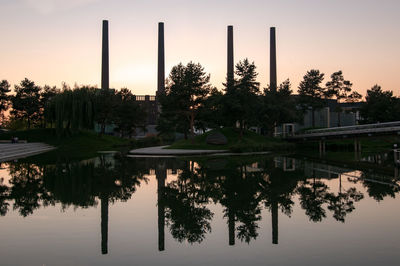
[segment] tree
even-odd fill
[[[8,110],[8,109],[10,105],[10,97],[11,96],[7,95],[11,90],[10,89],[10,85],[7,80],[3,80],[1,81],[0,82],[0,119],[2,120],[4,119],[4,115],[3,112]]]
[[[145,111],[139,105],[135,100],[133,95],[127,88],[123,88],[116,94],[117,98],[117,104],[115,110],[114,118],[114,122],[122,136],[126,136],[131,137],[137,127],[145,128],[146,116]]]
[[[100,123],[101,130],[101,134],[104,134],[106,125],[112,123],[114,119],[114,111],[117,103],[117,99],[115,93],[115,91],[111,89],[101,89],[96,91],[95,98],[95,120],[99,125]]]
[[[312,110],[312,126],[315,127],[315,110],[319,109],[323,107],[323,98],[327,96],[326,88],[321,87],[321,84],[324,78],[324,74],[317,70],[313,69],[307,72],[303,79],[300,83],[298,89],[299,97],[299,101],[304,110],[310,107]]]
[[[341,105],[340,104],[343,100],[347,102],[357,100],[361,98],[361,95],[356,92],[352,92],[352,86],[353,84],[349,81],[344,79],[342,71],[336,71],[331,76],[331,80],[326,83],[326,87],[327,91],[326,93],[328,97],[333,97],[337,100],[337,104],[335,110],[337,112],[338,124],[339,128],[341,125],[340,115],[342,111]]]
[[[95,112],[95,97],[97,89],[89,86],[76,87],[72,91],[68,86],[64,85],[63,91],[52,98],[47,106],[48,110],[44,113],[54,115],[56,128],[58,135],[67,134],[67,135],[76,133],[82,129],[93,129],[93,125]]]
[[[262,96],[262,112],[260,112],[260,119],[259,119],[261,126],[267,129],[268,133],[273,134],[275,126],[283,123],[296,121],[300,119],[296,108],[295,107],[295,101],[292,95],[291,85],[289,79],[288,79],[281,84],[280,83],[278,90],[275,90],[270,87],[264,89],[264,92]]]
[[[13,109],[11,112],[16,118],[21,119],[26,119],[27,121],[28,129],[30,129],[32,122],[37,122],[40,118],[40,93],[41,89],[38,85],[37,87],[34,82],[26,78],[20,82],[20,85],[15,85],[15,96],[11,98],[12,102]]]
[[[248,125],[257,124],[257,110],[260,105],[259,97],[259,84],[256,80],[258,74],[254,62],[250,63],[247,58],[237,63],[235,73],[238,77],[238,79],[234,81],[234,87],[228,86],[228,81],[225,85],[225,91],[223,103],[225,110],[224,114],[226,122],[231,124],[238,123],[240,131],[240,139],[243,135],[244,128],[248,126]]]
[[[51,126],[55,120],[55,114],[51,108],[50,107],[50,102],[56,95],[60,93],[60,91],[56,86],[50,87],[52,86],[45,85],[42,90],[40,94],[40,108],[41,112],[43,115],[43,127],[46,127],[46,122],[49,122]]]
[[[203,67],[198,63],[190,62],[185,66],[181,63],[173,67],[167,80],[166,94],[160,99],[163,116],[162,116],[161,121],[175,121],[175,129],[181,129],[185,134],[185,138],[187,138],[187,129],[189,129],[193,140],[194,136],[194,128],[195,120],[207,96],[211,92],[210,75],[205,72]]]
[[[214,87],[211,91],[209,96],[205,99],[204,103],[199,110],[198,115],[196,121],[196,128],[201,128],[204,132],[208,128],[217,128],[223,124],[223,103],[222,101],[223,97],[223,93],[215,88]]]
[[[362,107],[360,111],[361,116],[365,123],[369,123],[386,122],[400,120],[400,99],[393,96],[393,91],[383,91],[379,85],[375,85],[369,90],[367,90],[366,103]]]

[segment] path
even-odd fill
[[[42,143],[1,143],[0,146],[0,162],[2,162],[26,157],[42,153],[55,149],[55,147]]]

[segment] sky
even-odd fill
[[[212,84],[222,90],[226,74],[226,33],[228,24],[234,26],[234,49],[235,63],[246,58],[256,63],[261,88],[266,87],[269,82],[269,27],[277,27],[277,53],[278,83],[290,78],[294,92],[307,70],[318,69],[325,74],[324,84],[333,72],[342,70],[345,78],[351,81],[354,89],[363,94],[375,84],[381,85],[384,90],[393,90],[395,95],[399,96],[400,82],[400,0],[394,0],[246,0],[85,0],[0,0],[0,79],[5,79],[14,85],[26,77],[41,85],[82,84],[101,85],[101,27],[103,18],[109,20],[110,72],[110,87],[118,89],[126,87],[136,94],[154,94],[157,86],[157,22],[165,22],[166,76],[174,65],[191,61],[199,62],[211,76]]]

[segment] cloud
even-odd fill
[[[99,1],[100,0],[22,0],[23,4],[33,9],[42,14],[49,14],[57,11],[64,10],[68,10],[83,6]]]

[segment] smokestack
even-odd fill
[[[164,44],[164,24],[163,22],[159,22],[158,27],[158,71],[157,90],[157,94],[164,94],[165,90],[165,65]]]
[[[271,89],[276,91],[277,89],[277,75],[276,56],[276,38],[275,27],[271,27],[270,30],[270,87]]]
[[[101,88],[104,89],[109,89],[109,55],[108,34],[108,20],[103,20],[102,29],[102,69],[101,84]]]
[[[233,26],[229,25],[227,29],[227,86],[228,90],[233,87],[234,73],[234,61],[233,42]]]

